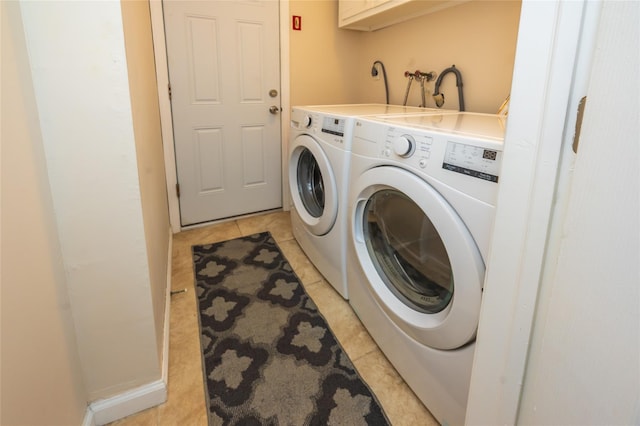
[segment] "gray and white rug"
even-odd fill
[[[313,302],[304,290],[293,270],[269,233],[265,232],[219,243],[192,247],[200,317],[201,345],[210,425],[389,425],[388,421],[376,398],[360,377]]]

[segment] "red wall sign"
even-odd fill
[[[296,15],[292,16],[292,29],[295,30],[300,31],[301,29],[301,23],[302,19],[301,16],[294,16]]]

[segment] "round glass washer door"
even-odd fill
[[[389,290],[405,304],[419,312],[433,314],[440,312],[447,308],[454,294],[454,280],[448,255],[439,234],[429,219],[419,207],[401,192],[391,189],[382,189],[371,196],[364,206],[363,223],[364,240],[371,260],[380,277]]]
[[[338,207],[338,197],[336,181],[329,160],[317,141],[308,135],[300,135],[294,139],[289,160],[289,183],[292,200],[297,213],[305,224],[314,235],[323,236],[331,230],[336,220]]]
[[[352,236],[359,264],[364,277],[360,284],[367,286],[377,303],[397,326],[420,343],[434,348],[448,350],[460,347],[474,339],[478,323],[483,280],[485,269],[480,253],[470,233],[455,211],[433,187],[412,173],[400,168],[383,166],[367,170],[354,182],[355,206],[353,213]]]

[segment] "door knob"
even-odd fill
[[[282,109],[277,106],[274,105],[269,108],[269,112],[272,114],[278,114],[281,110]]]

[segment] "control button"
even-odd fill
[[[410,157],[413,153],[415,149],[415,142],[412,136],[408,135],[401,135],[403,136],[396,137],[393,142],[393,148],[395,153],[400,156],[405,158]]]
[[[391,153],[390,149],[384,149],[383,152],[383,156],[388,157],[389,157]]]
[[[427,160],[423,158],[419,162],[419,167],[421,168],[425,168],[427,165]]]

